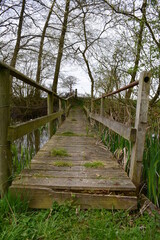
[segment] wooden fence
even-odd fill
[[[11,142],[34,130],[35,130],[41,126],[46,125],[44,124],[49,123],[49,137],[53,136],[54,128],[54,120],[58,118],[61,124],[61,118],[63,114],[67,115],[70,107],[68,103],[70,97],[66,99],[62,98],[53,92],[49,89],[37,83],[33,80],[24,75],[20,72],[4,63],[0,61],[0,192],[1,198],[7,190],[10,183],[9,179],[10,179],[12,172],[11,147],[10,149]],[[10,126],[10,104],[11,82],[11,77],[9,76],[15,77],[20,80],[34,87],[47,93],[48,94],[47,109],[48,115],[32,120],[22,123],[16,125]],[[59,98],[59,111],[54,113],[53,112],[53,102],[54,98]],[[62,101],[65,101],[65,107],[66,108],[62,109]]]
[[[130,171],[129,175],[131,179],[136,186],[138,191],[141,181],[142,169],[143,153],[144,151],[145,137],[147,125],[147,120],[149,100],[150,83],[150,79],[151,77],[150,72],[145,72],[140,73],[140,79],[131,84],[111,93],[106,94],[99,98],[93,100],[91,101],[96,101],[100,100],[101,101],[100,110],[100,114],[94,114],[92,110],[91,113],[88,108],[84,107],[85,110],[88,117],[102,124],[112,130],[118,134],[131,142],[132,142],[132,147],[130,167]],[[132,127],[128,127],[125,125],[116,121],[104,117],[104,99],[115,94],[135,86],[139,84],[136,111],[135,124],[133,128]]]

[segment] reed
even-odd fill
[[[19,153],[18,148],[16,144],[12,144],[11,146],[12,158],[13,171],[12,174],[14,175],[20,173],[22,169],[26,168],[30,168],[30,166],[31,160],[33,156],[35,153],[34,149],[32,148],[34,147],[29,148],[29,149],[26,147],[22,145],[21,146],[20,151]]]

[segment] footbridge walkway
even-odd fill
[[[32,131],[49,122],[49,127],[50,139],[37,153],[32,160],[30,169],[24,169],[12,182],[10,189],[11,193],[16,195],[19,194],[29,200],[29,206],[32,208],[50,208],[55,200],[59,203],[68,201],[83,208],[131,209],[137,209],[137,197],[141,174],[145,132],[147,121],[149,86],[150,77],[148,71],[141,74],[140,80],[128,87],[132,87],[139,84],[139,89],[136,114],[135,127],[127,127],[120,123],[106,119],[103,115],[103,106],[104,98],[109,96],[105,95],[95,101],[101,100],[101,108],[100,115],[93,114],[88,108],[75,107],[71,108],[69,104],[69,99],[63,99],[48,89],[40,85],[4,63],[0,63],[0,132],[1,136],[0,141],[0,184],[1,196],[3,196],[9,185],[9,178],[11,175],[11,156],[10,143],[27,133]],[[48,115],[40,118],[16,125],[10,125],[9,105],[10,81],[10,75],[19,79],[39,89],[48,93]],[[130,169],[130,177],[127,174],[117,162],[112,153],[99,143],[94,133],[88,129],[90,128],[88,119],[92,119],[109,128],[122,136],[132,142],[132,149]],[[60,126],[55,135],[53,135],[53,120],[59,118]],[[59,99],[59,111],[53,114],[53,105],[55,97]],[[62,115],[68,116],[62,124]],[[112,93],[116,95],[117,91]],[[124,88],[119,90],[121,92]]]

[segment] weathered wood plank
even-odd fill
[[[60,204],[63,204],[69,201],[72,205],[77,205],[81,207],[81,209],[86,209],[90,208],[99,209],[105,208],[110,209],[121,209],[132,210],[137,209],[137,197],[133,196],[108,195],[104,194],[93,194],[81,193],[63,192],[59,192],[46,188],[34,188],[24,187],[26,188],[18,187],[14,188],[10,187],[11,194],[21,194],[21,196],[29,199],[29,207],[32,208],[43,209],[52,208],[54,200]]]
[[[21,185],[22,186],[38,186],[47,187],[53,189],[57,189],[76,190],[83,191],[81,190],[92,191],[100,191],[98,190],[107,191],[135,191],[136,189],[134,185],[132,183],[129,178],[127,179],[120,179],[120,180],[116,178],[114,179],[107,179],[109,180],[101,179],[85,179],[79,178],[77,177],[76,179],[72,178],[57,178],[51,179],[53,178],[48,178],[36,177],[32,178],[23,176],[25,177],[20,176],[19,178],[17,177],[14,181],[12,185],[13,186]]]
[[[85,171],[86,169],[86,167],[77,165],[75,165],[71,167],[59,167],[52,165],[54,164],[50,164],[44,163],[42,164],[38,162],[31,162],[31,169],[35,169],[48,170],[66,171]],[[118,166],[105,166],[104,169],[105,170],[113,171],[116,170],[120,170],[120,167]],[[90,169],[90,171],[93,171],[93,169]],[[86,170],[89,171],[89,169]]]
[[[115,170],[109,171],[106,169],[90,169],[90,171],[86,169],[83,170],[85,171],[60,171],[59,169],[57,170],[45,170],[29,169],[25,169],[21,172],[20,176],[25,177],[23,176],[34,177],[46,177],[53,178],[69,178],[67,177],[74,178],[87,178],[94,179],[94,178],[98,179],[102,178],[100,179],[118,178],[116,177],[121,178],[128,179],[128,178],[127,174],[123,171],[119,171],[119,169]]]
[[[18,124],[14,126],[9,126],[8,129],[8,138],[7,136],[8,141],[13,141],[34,130],[44,125],[50,121],[53,121],[51,120],[56,119],[63,114],[63,111],[55,113],[53,113],[49,115],[32,120],[28,121],[24,123]]]
[[[128,127],[121,123],[117,122],[113,120],[108,119],[104,117],[94,114],[90,113],[89,115],[91,119],[93,119],[100,123],[101,123],[105,126],[109,128],[113,131],[117,133],[126,139],[130,141],[135,142],[136,136],[136,130],[137,129]]]

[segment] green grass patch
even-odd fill
[[[56,161],[54,164],[54,166],[61,167],[71,167],[74,165],[72,163],[64,161]]]
[[[104,164],[103,163],[99,161],[94,161],[96,162],[88,162],[83,165],[87,168],[103,168],[104,166]]]
[[[64,132],[60,135],[67,136],[75,136],[79,135],[75,133],[70,131],[65,131],[67,132]]]
[[[72,118],[71,121],[78,121],[74,118]]]
[[[70,156],[66,150],[66,149],[61,148],[57,149],[53,148],[55,149],[52,149],[51,154],[51,156],[57,156],[61,157],[66,156]]]
[[[157,214],[154,218],[147,213],[144,213],[144,215],[139,217],[135,212],[131,213],[127,211],[111,211],[103,209],[101,210],[95,210],[91,209],[86,211],[82,210],[78,207],[74,207],[69,204],[60,206],[55,201],[51,209],[44,210],[30,210],[23,207],[23,203],[17,202],[10,199],[0,199],[0,240],[19,240],[23,239],[48,240],[56,239],[61,240],[86,240],[84,239],[91,240],[117,239],[128,240],[132,239],[137,240],[158,240],[160,236],[159,228],[160,226],[160,219]]]

